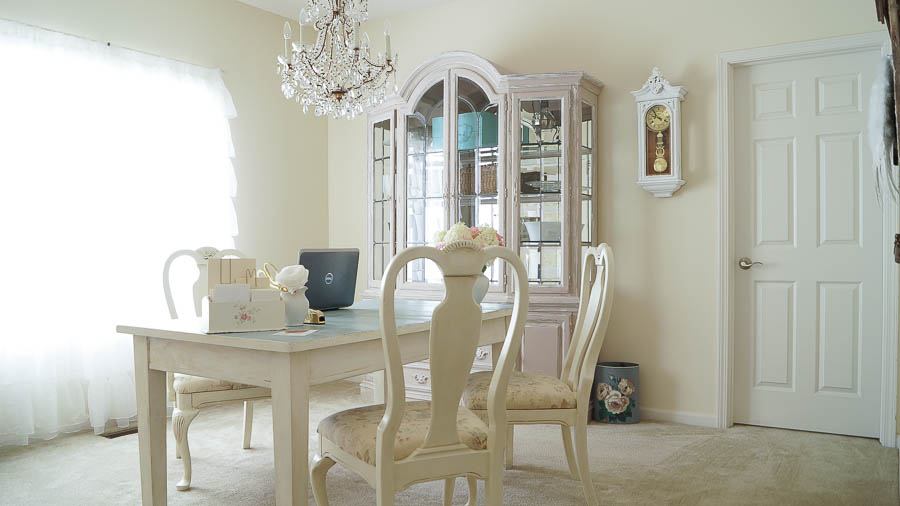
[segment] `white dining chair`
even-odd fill
[[[382,279],[380,313],[387,385],[386,403],[343,411],[327,417],[318,426],[320,449],[309,472],[317,506],[327,506],[326,473],[337,462],[355,472],[375,488],[377,506],[393,505],[395,493],[415,483],[437,480],[445,480],[445,504],[449,506],[455,477],[466,476],[470,485],[470,506],[475,504],[476,478],[485,480],[487,505],[502,505],[502,483],[506,420],[505,401],[507,383],[520,347],[527,315],[528,295],[527,275],[521,261],[511,250],[500,247],[479,248],[471,240],[448,244],[443,250],[423,246],[405,249],[391,261]],[[429,364],[432,381],[432,401],[407,403],[400,348],[394,311],[394,294],[398,275],[409,262],[423,258],[433,261],[442,272],[445,290],[443,301],[433,310],[429,340]],[[512,318],[488,391],[487,424],[459,403],[473,363],[482,325],[482,309],[473,299],[473,286],[484,265],[489,265],[495,257],[506,260],[515,270],[516,288]]]
[[[221,380],[168,372],[167,377],[168,400],[175,403],[172,418],[172,428],[176,444],[176,457],[183,461],[183,477],[176,485],[177,491],[189,490],[192,476],[191,457],[188,440],[188,430],[191,423],[199,413],[201,408],[216,404],[231,402],[244,402],[243,438],[242,445],[244,449],[250,449],[254,400],[272,397],[270,389],[235,383]],[[244,258],[244,254],[235,249],[218,250],[211,247],[205,247],[195,250],[177,250],[166,260],[163,271],[163,288],[171,319],[178,318],[170,284],[170,269],[174,260],[183,256],[191,257],[196,263],[199,271],[199,276],[193,287],[193,303],[196,316],[201,317],[202,298],[208,293],[208,263],[210,259],[230,257]]]
[[[579,312],[560,378],[542,374],[513,371],[509,381],[506,399],[507,421],[511,428],[518,424],[560,424],[565,453],[571,475],[582,482],[587,502],[591,505],[598,505],[598,500],[592,482],[588,461],[586,428],[589,415],[590,398],[596,365],[609,322],[614,290],[614,261],[612,249],[605,243],[595,248],[588,248],[583,260]],[[489,385],[493,383],[490,371],[470,374],[463,396],[465,406],[482,417],[489,406],[490,393]],[[511,437],[506,446],[506,462],[510,468],[514,451]],[[575,444],[573,449],[571,430],[574,426]]]

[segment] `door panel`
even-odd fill
[[[869,90],[880,56],[878,50],[739,67],[734,70],[735,255],[763,263],[744,271],[738,267],[738,258],[734,258],[735,279],[734,422],[875,437],[879,434],[882,322],[882,214],[876,203],[870,157],[864,139]]]

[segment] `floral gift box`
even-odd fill
[[[637,363],[621,362],[602,362],[597,365],[595,374],[593,398],[593,420],[611,423],[636,423],[640,421],[638,403],[638,377],[639,367]]]
[[[255,331],[280,330],[285,328],[285,306],[281,298],[268,301],[229,302],[214,302],[205,297],[204,302],[204,313],[206,317],[201,319],[204,332],[211,333],[248,332]]]

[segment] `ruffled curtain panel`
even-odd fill
[[[237,228],[232,200],[236,186],[231,160],[234,153],[228,121],[237,111],[218,71],[0,19],[0,166],[3,194],[0,205],[4,242],[0,257],[5,279],[0,297],[0,445],[26,444],[30,438],[51,438],[59,433],[91,428],[100,433],[110,419],[124,426],[136,414],[131,338],[115,333],[115,324],[167,317],[160,276],[164,260],[173,250],[203,246],[232,247]],[[175,277],[197,276],[194,267],[175,266]]]

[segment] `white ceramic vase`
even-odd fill
[[[282,293],[282,298],[285,304],[285,324],[288,326],[298,326],[302,325],[307,317],[309,309],[309,302],[306,296],[307,287],[302,287],[292,294],[285,292]]]
[[[473,297],[476,303],[481,303],[485,297],[489,289],[490,281],[483,273],[477,277],[473,286]]]

